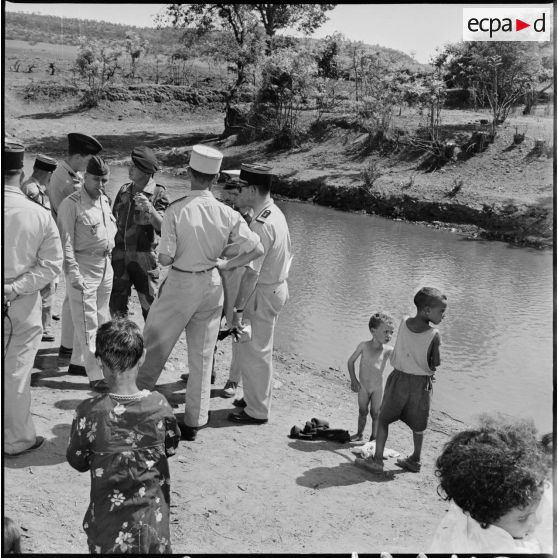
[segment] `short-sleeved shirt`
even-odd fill
[[[78,190],[83,186],[84,179],[82,174],[73,170],[66,161],[61,161],[53,173],[47,189],[47,193],[50,201],[53,216],[57,219],[58,208],[63,200],[68,196]]]
[[[11,284],[17,294],[23,295],[31,294],[40,290],[56,277],[62,269],[62,251],[59,232],[50,212],[36,203],[28,199],[17,186],[4,185],[3,227],[6,232],[3,243],[4,267],[3,266],[5,284]]]
[[[133,181],[122,186],[117,195],[113,207],[113,213],[116,219],[118,229],[115,239],[115,248],[126,251],[155,252],[159,239],[157,232],[150,223],[143,223],[143,219],[135,217],[136,211],[133,188]],[[165,187],[157,184],[151,179],[142,192],[149,200],[162,218],[169,204],[169,200]]]
[[[116,232],[116,223],[107,197],[103,195],[97,200],[93,200],[83,188],[67,197],[59,206],[58,221],[64,254],[64,260],[65,272],[72,277],[79,273],[78,259],[96,257],[101,260],[114,249],[114,239]]]
[[[29,198],[50,211],[51,207],[47,192],[45,187],[38,182],[33,176],[28,179],[21,186],[22,192]]]
[[[290,234],[284,214],[275,204],[273,200],[269,200],[259,213],[250,223],[250,229],[258,234],[264,248],[264,254],[250,263],[251,267],[259,272],[258,284],[267,285],[281,282],[287,279],[292,258]]]
[[[251,252],[259,243],[259,236],[251,231],[244,219],[239,213],[216,199],[209,190],[196,190],[169,205],[163,218],[159,248],[159,253],[174,258],[173,265],[179,269],[186,271],[202,271],[213,268],[227,245],[232,243],[238,245],[239,253]]]

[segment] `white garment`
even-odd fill
[[[404,316],[402,320],[397,334],[397,338],[394,349],[391,355],[390,362],[395,369],[408,374],[419,375],[432,375],[433,373],[428,364],[428,351],[431,343],[434,337],[439,331],[435,328],[430,328],[423,332],[419,333],[411,332],[406,323],[409,316]]]
[[[450,508],[439,525],[435,533],[428,553],[512,553],[533,554],[542,552],[540,543],[533,535],[520,540],[514,538],[505,530],[492,524],[484,530],[480,524],[461,509],[458,505],[451,501]]]

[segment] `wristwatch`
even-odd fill
[[[233,311],[236,313],[241,313],[245,310],[243,309],[239,309],[235,307],[234,306]]]

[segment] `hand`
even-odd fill
[[[243,313],[234,312],[233,314],[231,326],[232,329],[238,329],[236,330],[241,331],[243,330],[243,326],[242,321]]]
[[[226,266],[228,260],[221,258],[217,258],[216,265],[217,269],[220,271],[227,271]]]
[[[78,276],[78,277],[71,280],[71,284],[74,289],[75,287],[75,289],[83,292],[85,290],[86,286],[85,282],[81,276]]]
[[[4,299],[9,302],[10,302],[16,299],[18,295],[17,295],[12,286],[13,285],[4,285],[3,290]]]
[[[359,381],[355,378],[356,379],[351,379],[351,390],[354,392],[359,392],[361,387]]]
[[[138,193],[134,195],[134,200],[136,208],[141,210],[147,213],[151,213],[153,206],[146,196],[142,193]]]

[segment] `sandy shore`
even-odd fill
[[[356,394],[352,393],[346,371],[320,368],[295,356],[275,351],[275,384],[272,417],[267,426],[237,425],[226,420],[233,401],[219,397],[227,377],[231,338],[219,344],[216,362],[217,380],[212,392],[210,424],[194,442],[181,442],[176,455],[171,460],[171,540],[174,553],[326,553],[417,552],[426,549],[447,504],[437,496],[434,462],[448,436],[464,426],[439,409],[434,411],[425,443],[422,473],[416,474],[401,471],[390,457],[384,467],[392,476],[376,476],[355,466],[351,445],[322,440],[308,441],[289,439],[290,428],[316,417],[328,420],[331,427],[355,431],[358,412]],[[46,438],[44,446],[34,453],[4,460],[4,513],[22,526],[24,551],[36,553],[87,553],[86,538],[80,524],[88,504],[90,482],[88,473],[80,474],[66,463],[65,452],[74,409],[84,399],[92,396],[85,378],[66,375],[66,368],[58,366],[57,352],[60,341],[60,322],[54,322],[56,342],[41,344],[33,375],[32,412],[38,433]],[[183,412],[185,385],[179,375],[187,371],[187,346],[183,337],[175,348],[160,379],[158,389],[168,397],[180,420]],[[411,434],[402,423],[392,426],[387,446],[404,455],[411,451]],[[133,296],[133,319],[143,324],[138,302]],[[54,309],[61,308],[64,285],[60,284]]]

